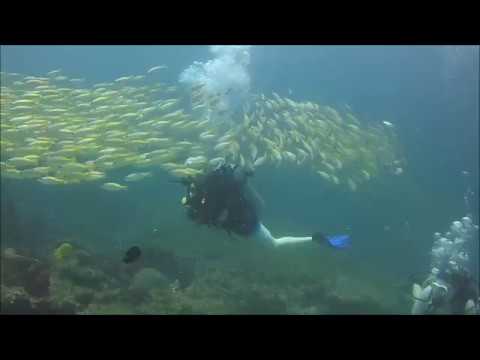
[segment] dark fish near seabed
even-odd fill
[[[123,262],[129,264],[127,263],[131,263],[139,259],[141,255],[141,251],[139,247],[137,246],[133,246],[127,251],[123,259]]]

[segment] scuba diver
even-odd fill
[[[346,235],[326,236],[318,232],[310,236],[297,237],[293,236],[274,237],[268,229],[261,221],[259,215],[259,198],[255,191],[247,181],[253,175],[253,171],[240,166],[222,163],[207,173],[196,178],[187,178],[180,181],[186,188],[186,194],[182,199],[182,203],[186,208],[188,217],[196,223],[226,230],[230,234],[235,234],[275,246],[287,244],[308,242],[312,241],[335,248],[347,248],[350,243],[350,237]]]
[[[414,303],[411,311],[413,315],[440,314],[480,314],[479,301],[478,285],[470,274],[466,271],[462,271],[440,276],[431,274],[422,285],[414,284],[413,291]]]
[[[470,262],[470,249],[469,244],[474,238],[479,226],[474,225],[470,216],[465,216],[459,221],[454,221],[450,227],[450,230],[443,235],[435,232],[435,239],[432,250],[432,261],[430,274],[421,285],[414,283],[412,291],[413,299],[412,314],[480,314],[479,293],[479,287],[478,282],[471,272],[472,266]]]

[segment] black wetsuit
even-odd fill
[[[471,299],[477,302],[478,296],[478,285],[470,275],[465,273],[457,274],[451,276],[449,280],[455,285],[455,292],[452,297],[450,301],[451,312],[454,314],[463,314],[465,310],[465,305],[468,300]]]
[[[198,223],[221,228],[230,233],[232,232],[244,236],[251,235],[259,227],[259,220],[257,207],[252,195],[250,193],[247,183],[249,174],[237,166],[223,165],[197,179],[186,182],[187,187],[186,204],[188,217]]]

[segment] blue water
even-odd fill
[[[264,219],[274,232],[305,232],[350,233],[353,243],[341,263],[354,269],[365,267],[396,279],[428,270],[433,232],[445,232],[450,223],[466,214],[464,195],[469,185],[475,193],[470,200],[474,222],[478,223],[479,158],[478,130],[479,116],[479,46],[254,46],[251,52],[250,76],[252,80],[251,91],[257,93],[275,93],[301,101],[314,101],[339,107],[348,104],[363,122],[387,120],[394,123],[408,164],[403,176],[380,179],[375,186],[367,186],[356,193],[326,187],[306,169],[261,168],[252,182],[265,201]],[[9,193],[15,194],[19,212],[42,215],[51,229],[51,237],[72,237],[96,247],[102,252],[120,254],[124,248],[157,227],[169,236],[169,247],[195,250],[218,246],[217,239],[208,244],[208,231],[200,230],[188,224],[178,200],[183,194],[181,187],[148,179],[127,193],[114,196],[87,188],[75,193],[55,188],[33,186],[29,183],[9,183]],[[60,67],[68,77],[84,78],[91,84],[113,80],[121,76],[144,73],[146,69],[159,64],[169,65],[163,81],[176,84],[180,72],[194,61],[205,61],[212,57],[206,46],[1,46],[1,71],[40,75]],[[478,263],[478,244],[473,250],[475,267]],[[201,242],[195,240],[197,230],[201,232]],[[469,171],[469,177],[462,176],[462,171]],[[296,250],[291,250],[297,256],[303,256]]]

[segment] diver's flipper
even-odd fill
[[[327,239],[329,245],[335,248],[346,248],[350,246],[350,236],[348,235],[335,235],[333,236],[328,236]]]
[[[317,232],[312,235],[312,241],[322,244],[326,243],[332,247],[337,248],[345,248],[349,246],[350,244],[350,236],[348,235],[340,235],[326,236],[319,232]]]

